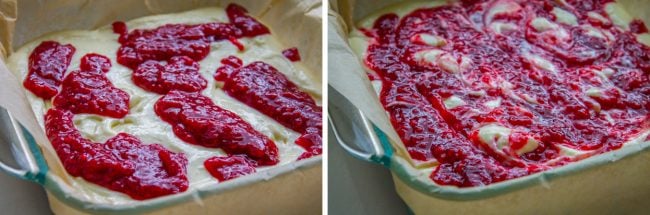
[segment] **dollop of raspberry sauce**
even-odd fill
[[[298,49],[294,47],[295,48],[290,48],[283,51],[282,52],[283,56],[284,56],[291,61],[294,62],[300,61],[301,59]]]
[[[121,89],[116,88],[104,74],[109,71],[111,64],[109,59],[103,56],[96,54],[87,54],[81,59],[80,70],[73,71],[68,74],[63,81],[61,92],[53,99],[53,105],[57,108],[68,110],[75,114],[82,113],[94,114],[117,118],[121,118],[127,115],[129,111],[129,95]]]
[[[245,155],[260,165],[273,165],[279,163],[278,150],[275,144],[267,137],[255,129],[248,123],[235,114],[214,104],[211,99],[195,92],[172,91],[162,97],[155,103],[154,108],[157,115],[163,120],[172,125],[174,133],[181,139],[189,143],[214,148],[220,148],[230,155]]]
[[[235,156],[221,157],[213,157],[206,160],[204,165],[211,175],[221,181],[225,181],[228,180],[256,172],[256,164],[246,157],[239,155],[233,155]]]
[[[224,65],[216,70],[215,76],[215,80],[223,82],[223,89],[227,94],[252,107],[279,122],[283,125],[302,134],[295,142],[308,151],[301,155],[299,159],[307,158],[322,153],[322,110],[308,94],[300,90],[295,84],[288,80],[285,76],[272,66],[263,62],[257,61],[244,66],[242,60],[231,55],[220,62]]]
[[[171,90],[180,90],[190,92],[197,92],[206,88],[208,82],[199,74],[199,64],[190,58],[185,56],[175,56],[170,59],[168,63],[164,65],[159,62],[154,60],[150,60],[140,64],[134,72],[132,78],[133,82],[138,86],[146,90],[161,94],[165,94]]]
[[[51,41],[45,41],[36,47],[29,56],[28,74],[23,83],[24,87],[29,90],[37,96],[45,99],[49,99],[53,97],[58,93],[58,89],[62,82],[65,74],[75,50],[73,46],[69,44],[63,45],[57,42]]]
[[[174,57],[181,56],[185,56],[190,58],[195,61],[199,61],[205,58],[210,52],[210,43],[226,39],[230,41],[241,49],[245,48],[237,41],[237,38],[248,37],[253,37],[270,33],[268,28],[253,18],[247,15],[247,10],[237,4],[230,4],[225,10],[231,23],[223,23],[217,22],[193,25],[175,24],[169,24],[153,29],[141,30],[139,29],[128,32],[126,25],[122,22],[117,22],[113,23],[113,31],[121,36],[117,39],[121,44],[117,54],[117,62],[134,70],[141,64],[149,60],[166,61]]]
[[[377,19],[372,29],[361,29],[371,39],[365,58],[365,64],[376,73],[371,76],[383,82],[380,99],[402,141],[414,160],[440,162],[429,178],[439,184],[463,187],[479,186],[532,174],[580,159],[561,156],[559,146],[592,151],[591,155],[616,149],[649,127],[650,95],[650,48],[639,43],[633,33],[612,25],[611,21],[589,18],[589,11],[605,17],[604,4],[610,1],[566,1],[569,5],[561,5],[553,1],[499,1],[475,0],[461,2],[446,6],[417,10],[401,18],[394,14],[386,14]],[[494,123],[512,130],[508,138],[510,146],[499,151],[482,143],[477,133],[480,128]],[[439,50],[443,57],[454,59],[448,64],[423,62],[416,53],[429,50]],[[553,8],[560,8],[576,16],[578,25],[561,24],[552,12]],[[558,26],[546,31],[533,28],[532,21],[538,17],[545,18]],[[534,150],[517,155],[511,149],[521,148],[531,138],[540,143]],[[428,44],[421,39],[423,34],[434,35],[444,39],[445,43]],[[454,95],[465,103],[450,109],[445,106],[444,101]],[[640,32],[648,31],[637,19],[632,25],[633,30]],[[530,60],[532,55],[548,60],[548,65]],[[490,14],[491,9],[505,5],[507,10]],[[599,94],[587,96],[588,89],[600,89]],[[486,105],[490,101],[500,101],[500,105]]]
[[[83,137],[75,127],[73,121],[74,114],[68,110],[53,108],[48,111],[45,116],[45,125],[47,135],[68,173],[73,176],[83,178],[88,181],[113,190],[127,194],[134,199],[141,200],[185,191],[188,187],[189,182],[186,176],[186,170],[187,160],[183,154],[171,152],[159,144],[144,144],[137,138],[125,133],[121,133],[109,139],[104,143],[95,143]]]

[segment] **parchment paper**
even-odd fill
[[[391,124],[387,114],[385,111],[366,74],[366,70],[368,70],[361,60],[362,56],[357,56],[352,50],[348,42],[349,34],[355,27],[355,23],[375,12],[383,8],[406,1],[394,0],[329,0],[330,8],[328,15],[329,26],[328,35],[328,68],[329,66],[328,84],[345,96],[355,105],[379,128],[387,134],[392,143],[396,144],[398,148],[403,148],[401,141]],[[646,24],[650,23],[650,13],[647,14],[646,7],[635,7],[635,5],[647,5],[649,2],[645,0],[618,0],[633,17],[642,19]],[[424,2],[422,1],[408,1],[411,2]],[[448,0],[450,3],[454,0]]]
[[[203,7],[216,6],[224,7],[230,3],[236,3],[245,7],[251,15],[260,20],[271,29],[272,33],[277,40],[287,47],[296,47],[300,50],[301,58],[300,66],[304,67],[310,78],[320,84],[322,80],[321,59],[322,47],[322,20],[321,16],[322,4],[321,0],[247,0],[243,1],[225,0],[207,0],[203,1],[195,0],[182,1],[168,0],[136,0],[114,1],[90,0],[50,0],[46,1],[34,0],[0,0],[0,105],[8,110],[34,137],[37,143],[44,149],[51,171],[62,171],[62,166],[56,156],[43,131],[35,117],[44,117],[34,115],[26,97],[26,92],[22,86],[22,80],[7,69],[4,62],[13,50],[34,39],[48,33],[66,30],[93,29],[110,24],[115,21],[127,21],[134,18],[155,14],[179,12]]]

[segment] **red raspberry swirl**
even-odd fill
[[[165,94],[171,90],[180,90],[190,92],[196,92],[205,89],[207,85],[207,81],[199,74],[199,64],[190,58],[183,56],[178,56],[176,57],[172,57],[166,65],[163,65],[157,61],[150,60],[140,64],[133,74],[132,78],[134,83],[138,86],[144,89],[161,94]]]
[[[47,136],[68,173],[73,176],[83,178],[88,181],[118,192],[124,193],[137,200],[142,200],[186,191],[189,184],[186,174],[187,158],[182,154],[172,152],[157,144],[144,144],[137,138],[125,133],[121,133],[109,139],[104,143],[95,143],[83,137],[79,131],[74,127],[73,120],[74,114],[69,111],[55,108],[49,110],[45,116],[45,124]]]
[[[121,89],[115,87],[105,75],[104,73],[110,69],[110,60],[103,56],[96,54],[88,54],[83,57],[80,66],[82,70],[74,71],[67,75],[63,82],[61,91],[53,100],[53,105],[58,108],[62,109],[69,110],[76,114],[83,113],[95,114],[117,118],[121,118],[127,115],[129,111],[129,95]]]
[[[209,98],[197,93],[192,93],[180,91],[171,91],[156,102],[154,107],[157,115],[166,122],[172,125],[174,133],[181,139],[189,143],[212,148],[220,148],[230,155],[235,155],[239,154],[247,156],[253,160],[259,165],[273,165],[279,162],[277,147],[270,139],[254,129],[252,126],[235,114],[216,105]]]
[[[23,83],[24,87],[29,90],[37,96],[45,99],[49,99],[55,96],[58,92],[58,87],[60,86],[75,50],[73,46],[69,44],[63,45],[57,42],[51,41],[44,41],[33,50],[29,58],[28,73],[26,78]]]
[[[256,172],[256,166],[254,162],[249,160],[246,156],[236,155],[224,157],[213,157],[208,159],[204,162],[204,166],[211,175],[221,181],[225,181]]]
[[[400,17],[395,14],[386,14],[378,18],[371,29],[361,29],[370,39],[364,60],[366,65],[375,72],[370,77],[383,83],[379,99],[412,159],[422,162],[440,162],[429,178],[438,184],[465,187],[480,186],[524,176],[582,159],[587,156],[569,157],[562,155],[560,147],[592,151],[586,156],[614,150],[650,127],[650,48],[638,42],[634,33],[647,32],[644,24],[637,19],[630,23],[632,32],[611,25],[612,21],[589,18],[599,14],[606,20],[604,6],[608,1],[566,1],[568,5],[561,4],[557,1],[471,0],[433,8],[422,8]],[[484,142],[479,135],[481,128],[493,125],[508,128],[508,136]],[[560,9],[574,15],[577,25],[562,20],[554,14]],[[522,151],[532,140],[534,148]],[[460,101],[448,107],[444,101]],[[496,147],[507,139],[507,146]]]
[[[298,49],[294,47],[295,48],[290,48],[283,51],[282,52],[283,56],[284,56],[291,61],[294,62],[300,61],[301,59]]]
[[[117,62],[135,70],[140,64],[149,60],[164,61],[176,56],[186,56],[191,58],[196,61],[200,61],[206,57],[210,51],[210,43],[216,41],[227,39],[234,42],[237,47],[242,46],[236,40],[237,38],[248,37],[253,37],[270,33],[267,27],[253,18],[247,15],[247,11],[241,6],[234,4],[230,4],[226,9],[230,23],[221,23],[217,22],[193,25],[175,24],[169,24],[153,29],[141,30],[139,29],[128,32],[126,25],[122,22],[115,22],[113,25],[114,32],[120,35],[119,40],[121,46],[118,51]]]
[[[217,69],[215,75],[215,79],[224,83],[223,90],[231,96],[270,117],[287,127],[303,134],[296,142],[299,145],[308,150],[299,159],[307,158],[322,153],[322,108],[318,106],[310,95],[302,91],[285,76],[272,66],[268,64],[258,61],[242,66],[241,60],[233,56],[231,56],[222,60],[223,66]]]

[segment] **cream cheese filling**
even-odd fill
[[[153,106],[161,95],[143,90],[135,85],[131,80],[132,70],[116,62],[116,52],[120,45],[117,41],[118,35],[113,32],[109,25],[96,30],[86,31],[68,31],[50,34],[24,45],[8,58],[8,66],[22,81],[28,72],[28,57],[34,48],[42,41],[51,40],[66,44],[72,44],[76,50],[67,72],[78,69],[81,56],[90,53],[97,53],[110,58],[112,66],[106,77],[116,86],[130,94],[130,113],[122,119],[117,119],[89,114],[75,114],[74,123],[84,137],[101,143],[122,131],[134,135],[142,140],[144,144],[157,143],[172,151],[184,153],[188,159],[188,176],[190,184],[188,191],[218,184],[218,180],[214,178],[204,169],[203,162],[209,157],[226,155],[222,150],[188,144],[175,136],[170,125],[162,120],[155,114]],[[311,79],[300,62],[290,62],[280,52],[289,47],[283,46],[270,35],[238,39],[246,48],[241,52],[228,41],[213,42],[208,56],[200,62],[200,74],[209,82],[202,94],[212,99],[215,104],[237,114],[259,131],[274,141],[279,150],[280,163],[275,166],[257,167],[258,174],[263,174],[264,170],[294,162],[305,150],[293,142],[301,135],[283,126],[269,117],[227,95],[213,79],[213,74],[221,64],[220,60],[232,54],[243,60],[245,65],[254,61],[262,61],[273,66],[303,90],[308,93],[320,104],[321,88],[317,81]],[[194,10],[181,13],[151,16],[140,18],[126,22],[129,29],[151,29],[166,24],[195,24],[219,21],[228,22],[224,9],[215,7]],[[64,177],[76,193],[96,203],[119,204],[135,201],[126,195],[109,190],[78,177],[71,177],[66,173]],[[27,92],[28,99],[40,125],[44,126],[43,117],[46,111],[52,106],[50,101],[46,101]]]

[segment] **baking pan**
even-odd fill
[[[646,203],[650,196],[650,140],[626,145],[620,149],[598,155],[554,169],[531,175],[484,186],[463,188],[433,184],[428,173],[420,171],[413,167],[410,162],[399,154],[399,143],[391,141],[390,134],[384,132],[382,125],[371,122],[369,114],[358,108],[360,97],[348,100],[352,87],[369,86],[360,81],[356,86],[344,86],[335,83],[329,89],[329,122],[340,145],[354,157],[370,162],[380,164],[391,170],[397,192],[415,214],[558,214],[650,214],[650,206]],[[347,44],[347,32],[352,30],[345,25],[353,22],[366,15],[350,14],[358,6],[363,6],[362,11],[373,11],[400,1],[344,1],[330,1],[335,11],[330,11],[330,41],[334,38],[338,43],[330,44],[330,60],[335,57],[331,55],[356,57]],[[368,79],[350,70],[357,69],[364,71],[364,67],[361,62],[347,61],[344,66],[351,69],[338,71],[340,76],[345,72],[352,72],[345,78],[355,78]],[[642,1],[625,1],[627,6]]]
[[[130,19],[151,14],[177,12],[202,7],[219,5],[224,6],[233,1],[202,1],[182,2],[167,0],[142,0],[120,1],[120,5],[112,2],[96,1],[59,0],[46,2],[5,0],[0,2],[0,24],[1,30],[0,63],[0,107],[0,137],[12,144],[0,146],[0,169],[13,176],[42,185],[47,191],[51,209],[57,214],[212,214],[216,213],[231,214],[312,214],[321,212],[321,156],[298,161],[228,181],[209,186],[200,186],[190,191],[142,201],[134,201],[119,205],[94,202],[75,194],[74,190],[65,182],[60,161],[52,152],[50,146],[24,98],[24,91],[18,81],[7,69],[3,61],[11,53],[11,49],[46,33],[66,29],[91,29],[108,24],[113,21]],[[316,0],[308,1],[288,0],[268,1],[238,1],[237,3],[247,6],[253,15],[266,17],[261,19],[279,38],[280,42],[306,50],[302,65],[320,75],[321,61],[321,1]],[[4,30],[15,26],[16,31],[8,32]],[[46,22],[57,16],[62,16],[51,23]],[[16,20],[20,11],[25,18]],[[310,30],[317,27],[318,31]]]

